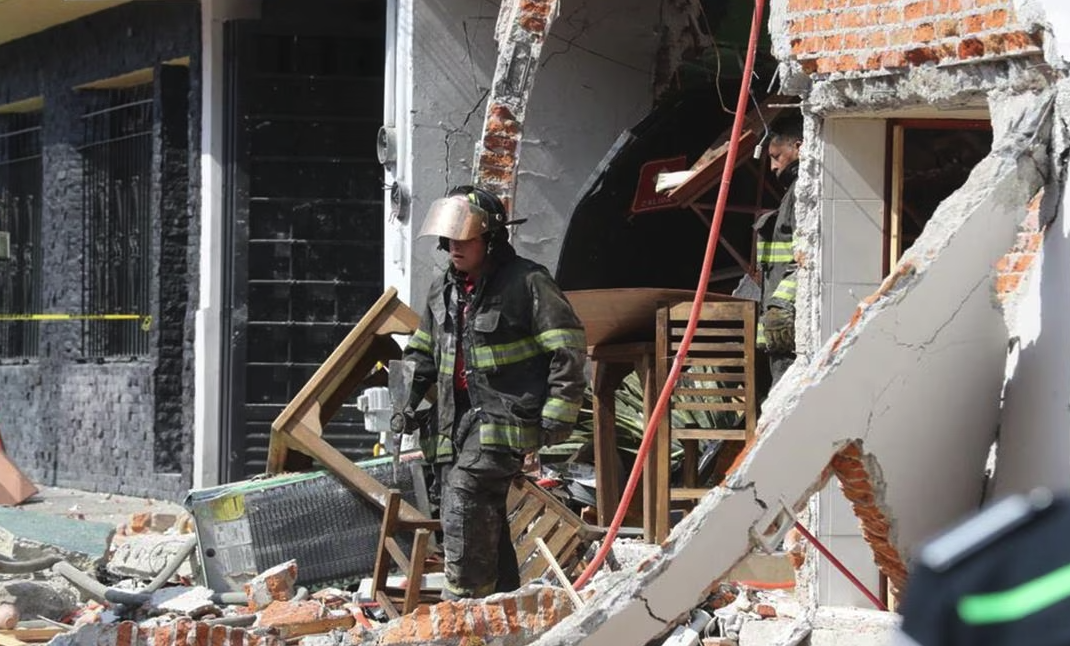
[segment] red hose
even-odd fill
[[[764,0],[756,0],[744,69],[728,150],[700,276],[686,330],[667,379],[646,427],[634,466],[613,519],[597,553],[575,582],[574,587],[578,589],[585,585],[604,562],[624,520],[660,421],[666,411],[669,399],[683,366],[683,359],[687,356],[697,325],[701,306],[704,301],[718,241],[739,146],[739,141],[747,108],[758,40],[761,28]]]

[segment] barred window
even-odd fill
[[[83,352],[88,358],[130,357],[148,354],[150,339],[139,318],[149,313],[151,276],[153,84],[148,84],[117,90],[94,90],[86,94],[91,108],[83,115],[84,144],[81,149],[83,165],[84,261],[83,282]]]
[[[42,173],[41,140],[41,111],[0,115],[0,239],[0,313],[5,317],[0,322],[0,359],[28,359],[38,355],[38,322],[27,319],[18,320],[40,311],[40,274],[41,252],[40,244]]]

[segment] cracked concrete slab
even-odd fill
[[[883,482],[874,483],[874,493],[894,516],[888,540],[906,555],[920,541],[978,506],[982,493],[985,456],[995,434],[1007,337],[1004,320],[991,288],[994,265],[1012,245],[1029,201],[1045,181],[1052,104],[1050,91],[994,97],[992,107],[994,138],[992,153],[977,165],[966,184],[939,207],[929,226],[877,292],[859,307],[849,323],[806,363],[799,361],[766,400],[757,441],[725,486],[708,494],[688,517],[673,530],[660,555],[634,575],[617,579],[537,644],[600,644],[642,643],[667,631],[675,620],[698,603],[705,591],[751,549],[751,528],[766,529],[783,508],[802,505],[825,478],[830,458],[848,443],[858,440],[880,465]]]

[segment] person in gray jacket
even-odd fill
[[[802,119],[792,116],[774,122],[771,127],[768,151],[771,168],[784,190],[779,208],[763,215],[754,223],[758,238],[757,251],[762,280],[761,312],[757,335],[757,345],[765,351],[769,359],[773,385],[779,380],[795,360],[795,306],[797,265],[794,254],[795,212],[795,185],[798,174],[799,154],[803,139]]]

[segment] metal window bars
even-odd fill
[[[153,83],[130,88],[93,91],[87,96],[90,107],[82,117],[85,143],[81,146],[84,228],[83,315],[83,354],[88,358],[114,358],[143,356],[149,353],[149,336],[137,319],[118,320],[103,318],[117,314],[147,316],[150,306],[153,155]]]
[[[0,322],[0,359],[27,360],[38,355],[39,323],[28,317],[40,311],[41,231],[42,178],[41,111],[0,115],[0,229],[8,239],[9,254],[0,261],[0,313],[5,317]]]

